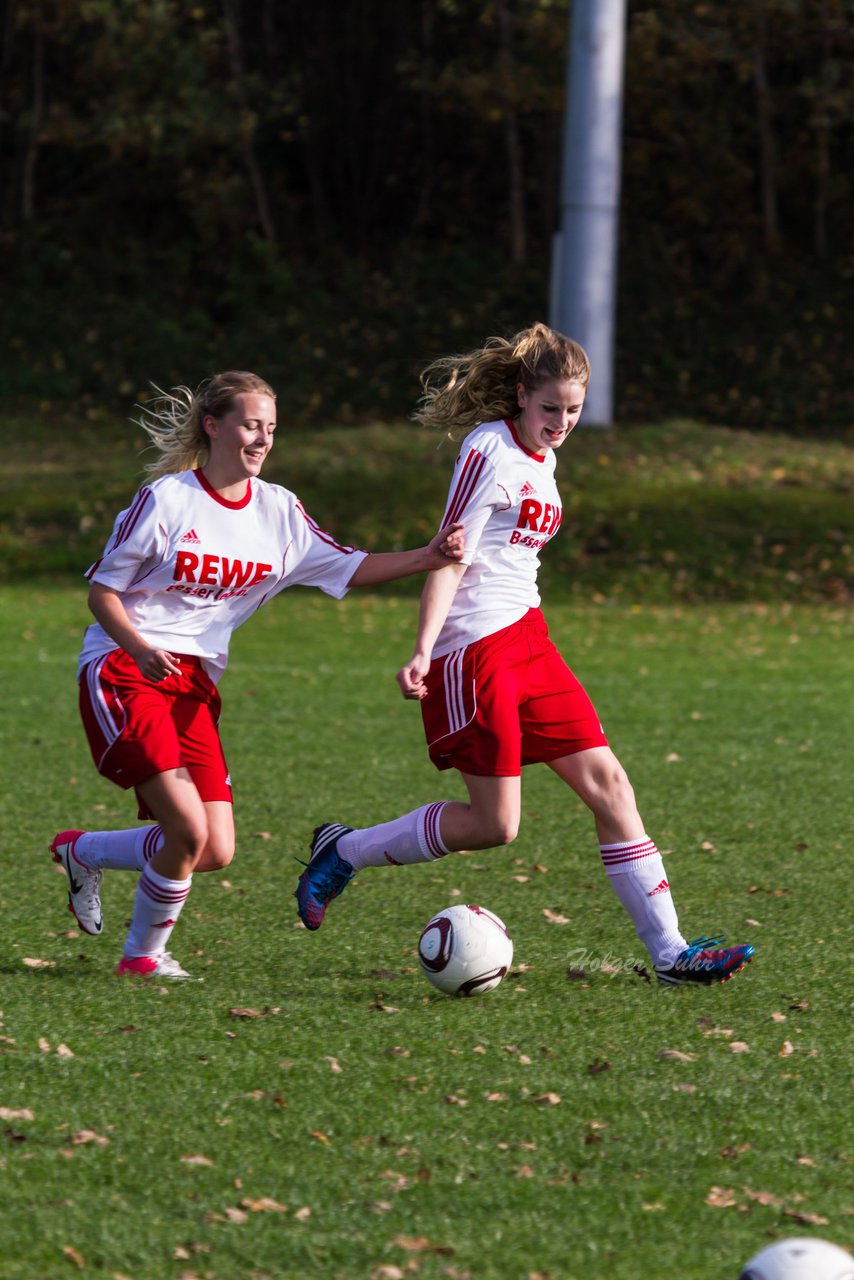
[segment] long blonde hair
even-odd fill
[[[275,400],[275,392],[259,375],[246,371],[228,371],[216,374],[193,391],[184,385],[166,391],[154,384],[155,397],[150,403],[136,406],[142,415],[135,420],[150,438],[159,455],[144,468],[149,482],[167,474],[195,469],[207,459],[210,441],[202,423],[207,415],[220,419],[232,406],[235,396],[245,392],[264,394]]]
[[[590,375],[589,360],[583,348],[573,340],[539,322],[509,338],[491,337],[478,349],[467,354],[442,357],[432,362],[421,374],[422,395],[414,416],[415,420],[425,425],[461,429],[463,433],[482,423],[515,416],[518,412],[517,384],[521,383],[530,392],[545,381],[553,379],[577,381],[586,389]]]

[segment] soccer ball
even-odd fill
[[[473,904],[452,906],[438,913],[424,927],[419,940],[418,952],[421,968],[428,980],[439,990],[452,995],[471,996],[492,990],[500,984],[512,963],[513,943],[502,920],[492,912]]]
[[[748,1261],[740,1275],[739,1280],[854,1280],[854,1258],[839,1246],[823,1240],[807,1237],[779,1241],[765,1248]]]

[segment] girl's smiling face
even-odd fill
[[[258,475],[273,443],[273,436],[276,426],[276,404],[271,397],[261,393],[245,392],[235,396],[231,408],[221,417],[206,416],[204,426],[210,440],[210,459],[204,470],[211,481],[215,483],[211,472],[215,472],[217,480],[227,485]]]
[[[559,448],[578,422],[585,398],[586,388],[576,380],[550,379],[541,383],[532,390],[528,390],[521,383],[517,384],[517,394],[520,411],[518,418],[519,436],[525,446],[533,453],[543,456],[551,449]]]

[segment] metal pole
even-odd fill
[[[553,249],[551,280],[551,325],[581,343],[590,357],[592,374],[581,424],[607,427],[612,425],[616,304],[623,71],[627,0],[574,0],[571,7],[564,126],[560,221]]]

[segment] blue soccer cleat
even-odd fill
[[[300,918],[307,929],[316,930],[322,925],[328,904],[344,890],[355,873],[354,868],[337,853],[337,841],[353,829],[336,823],[328,823],[315,828],[311,846],[310,859],[301,875],[295,893]]]
[[[702,937],[689,944],[680,954],[672,966],[665,968],[656,968],[655,972],[659,982],[665,985],[710,984],[726,982],[752,960],[756,949],[750,944],[743,944],[731,947],[720,946],[725,942],[724,936],[712,937]]]

